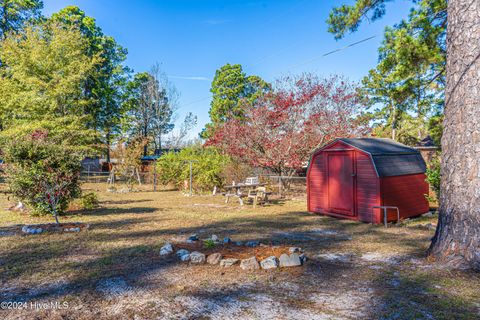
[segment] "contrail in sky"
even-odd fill
[[[192,80],[197,81],[209,81],[210,79],[206,78],[208,77],[196,76],[178,76],[170,75],[167,77],[174,79]]]

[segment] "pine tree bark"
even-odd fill
[[[447,51],[447,83],[445,95],[445,111],[444,130],[442,140],[441,186],[439,221],[429,252],[437,261],[459,267],[467,267],[480,270],[480,0],[449,0],[448,5]]]

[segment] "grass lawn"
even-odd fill
[[[40,318],[54,319],[280,319],[478,319],[480,315],[480,274],[471,272],[448,270],[426,261],[424,255],[434,231],[420,225],[435,222],[436,217],[418,219],[390,228],[308,214],[305,200],[277,201],[264,207],[240,206],[234,201],[225,206],[223,197],[201,196],[186,197],[177,191],[151,192],[138,192],[123,194],[100,191],[101,208],[88,212],[72,212],[61,218],[61,222],[82,222],[90,224],[90,229],[79,233],[19,235],[17,224],[53,222],[51,217],[39,218],[4,210],[10,203],[4,196],[0,196],[0,301],[45,302],[66,302],[69,306],[62,309],[34,310],[30,304],[23,310],[0,310],[0,319]],[[179,241],[194,233],[205,239],[214,234],[221,238],[228,236],[235,241],[258,240],[265,244],[282,244],[303,247],[309,259],[302,267],[269,270],[243,271],[237,266],[226,268],[208,265],[194,266],[180,262],[174,256],[160,257],[159,250],[166,241]]]

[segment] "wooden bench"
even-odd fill
[[[249,192],[247,196],[247,198],[252,200],[254,209],[258,204],[264,204],[268,202],[268,197],[271,193],[272,192],[267,192],[265,187],[258,187],[254,190],[249,190]]]

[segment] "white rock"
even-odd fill
[[[15,211],[19,211],[23,212],[26,208],[25,205],[21,202],[19,202],[14,208]]]
[[[296,253],[294,253],[290,255],[284,254],[281,255],[279,261],[280,259],[280,267],[288,267],[301,266],[301,261],[299,255]]]
[[[206,259],[206,255],[200,252],[195,251],[190,254],[190,262],[194,264],[201,264],[205,263]]]
[[[212,235],[211,238],[211,240],[216,242],[217,240],[218,242],[218,237],[216,235]]]
[[[222,259],[220,262],[220,266],[225,267],[229,267],[234,265],[238,263],[239,259],[231,258],[227,258],[229,259]]]
[[[263,270],[264,269],[269,269],[278,268],[278,260],[275,256],[271,256],[261,261],[260,264]]]
[[[172,253],[173,251],[173,246],[169,243],[168,242],[161,248],[160,253],[160,255],[167,255]]]
[[[208,255],[207,259],[207,263],[213,265],[219,264],[219,263],[222,258],[222,254],[220,253],[215,253]]]
[[[246,270],[253,270],[260,269],[260,266],[255,256],[250,258],[241,260],[240,267],[241,269]]]

